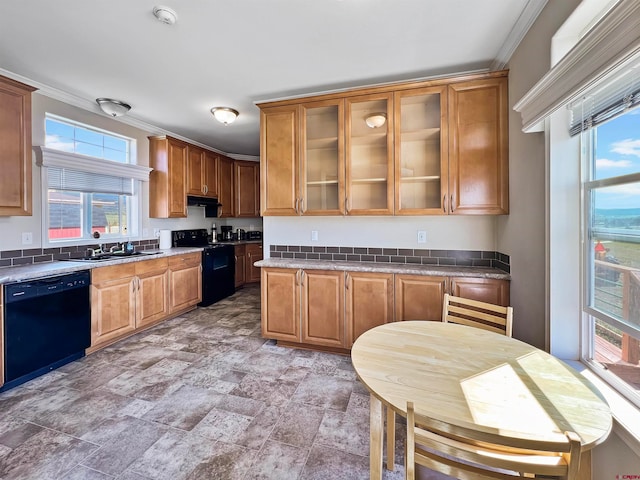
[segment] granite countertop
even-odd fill
[[[383,273],[394,273],[418,275],[433,276],[441,275],[463,277],[475,277],[510,280],[510,274],[499,269],[486,267],[444,266],[427,265],[363,262],[353,262],[341,261],[268,258],[257,262],[253,265],[260,267],[287,268],[295,269],[299,268],[310,269],[344,271]]]
[[[0,268],[0,284],[4,283],[30,280],[45,277],[64,274],[107,266],[141,261],[183,254],[202,251],[203,247],[179,247],[175,248],[160,250],[145,250],[143,254],[117,258],[93,262],[87,261],[57,261],[21,266]]]

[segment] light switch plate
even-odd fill
[[[311,233],[311,241],[318,241],[318,231],[314,230],[312,230]]]

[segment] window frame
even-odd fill
[[[620,394],[635,406],[640,408],[640,394],[633,389],[630,385],[611,372],[603,365],[594,359],[595,353],[595,321],[599,320],[615,327],[628,334],[638,337],[638,332],[624,322],[602,310],[597,309],[591,306],[592,294],[595,283],[595,265],[593,261],[593,241],[591,225],[593,202],[593,193],[600,188],[623,185],[640,182],[640,172],[598,179],[594,179],[596,158],[595,147],[597,126],[581,133],[580,138],[580,150],[582,175],[580,189],[581,220],[580,233],[582,241],[580,282],[581,280],[581,325],[580,360],[605,381]]]

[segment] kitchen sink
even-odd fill
[[[100,254],[92,256],[87,256],[76,258],[62,259],[60,260],[68,261],[91,262],[101,262],[121,258],[135,256],[139,256],[156,255],[161,252],[153,252],[135,251],[133,252],[116,252]]]

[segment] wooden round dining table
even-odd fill
[[[515,339],[477,328],[449,323],[426,321],[404,321],[381,325],[362,334],[355,342],[351,351],[352,363],[359,378],[370,392],[370,479],[382,479],[384,418],[381,407],[387,406],[389,428],[387,468],[393,469],[394,412],[406,416],[407,401],[414,402],[416,413],[454,425],[495,432],[509,432],[512,436],[548,440],[566,431],[572,431],[580,435],[582,447],[580,480],[590,478],[590,449],[606,439],[612,427],[612,417],[608,404],[595,386],[567,364],[540,349]]]

